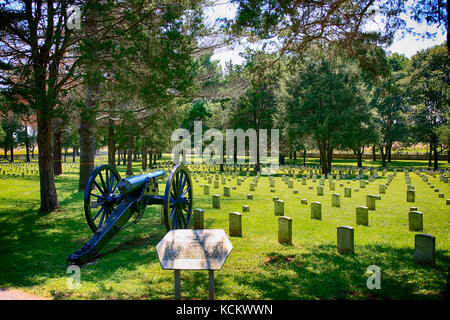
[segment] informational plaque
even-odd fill
[[[225,262],[233,247],[224,230],[220,229],[175,229],[168,232],[156,247],[157,254],[161,264],[162,269],[177,270],[220,270]]]

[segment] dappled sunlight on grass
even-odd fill
[[[369,211],[369,227],[355,226],[355,207],[365,204],[365,194],[378,194],[378,185],[387,181],[382,176],[348,198],[343,196],[344,187],[359,188],[359,181],[336,181],[336,190],[330,191],[326,180],[324,196],[317,196],[316,187],[319,182],[308,180],[307,185],[302,185],[301,180],[294,179],[293,188],[288,188],[279,176],[275,178],[275,193],[270,192],[268,177],[261,177],[254,193],[248,190],[253,177],[248,178],[238,187],[234,178],[227,176],[226,184],[219,183],[219,188],[210,187],[210,195],[204,195],[202,186],[208,180],[197,174],[198,183],[194,182],[194,207],[205,209],[205,227],[223,229],[228,233],[228,214],[233,211],[242,212],[242,205],[250,205],[250,212],[243,213],[243,237],[229,237],[234,248],[222,270],[215,272],[215,294],[218,299],[442,299],[450,258],[450,224],[449,207],[417,174],[409,173],[416,192],[416,203],[406,203],[406,186],[403,173],[399,172],[386,191],[376,203],[376,211]],[[173,272],[161,268],[154,248],[167,231],[161,223],[159,206],[147,207],[142,221],[119,233],[101,252],[97,259],[81,268],[81,289],[67,289],[67,256],[80,248],[93,235],[86,223],[83,208],[83,193],[77,191],[78,179],[74,173],[55,178],[61,209],[46,215],[38,214],[39,202],[39,182],[37,178],[8,177],[0,180],[0,249],[0,287],[16,288],[45,297],[57,299],[173,299]],[[436,236],[436,266],[417,266],[414,261],[414,232],[408,231],[408,211],[410,206],[416,206],[424,215],[424,232]],[[181,271],[182,299],[206,299],[208,295],[208,271]],[[278,217],[274,216],[273,195],[285,201],[285,215],[293,219],[292,245],[280,245],[277,240]],[[355,227],[355,255],[339,255],[336,249],[336,229],[340,224]],[[382,271],[381,290],[370,290],[366,287],[367,267],[376,264]],[[310,203],[319,200],[322,204],[322,220],[310,220]],[[449,199],[450,187],[437,177],[428,179]],[[341,193],[341,208],[331,207],[331,193]],[[213,209],[211,198],[213,194],[220,194],[221,209]],[[229,199],[223,196],[224,185],[236,186]],[[254,200],[247,200],[247,193],[254,194]],[[308,199],[308,205],[301,204],[300,199]],[[126,168],[122,165],[119,169],[122,176]],[[160,194],[164,191],[165,183],[160,185]],[[135,170],[139,172],[139,163],[134,163]],[[293,194],[293,189],[299,190],[298,194]]]

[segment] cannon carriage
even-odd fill
[[[189,225],[192,210],[193,194],[192,182],[189,171],[184,165],[174,165],[168,177],[164,194],[159,196],[159,180],[165,176],[165,172],[161,170],[122,179],[116,169],[109,165],[103,165],[94,169],[90,176],[85,190],[84,203],[84,209],[87,223],[94,234],[90,240],[79,250],[70,255],[67,259],[70,263],[79,265],[85,263],[95,257],[111,238],[121,230],[132,224],[137,223],[142,217],[147,205],[161,205],[164,213],[164,221],[167,230],[185,228]],[[130,221],[134,215],[134,220]]]

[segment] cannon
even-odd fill
[[[127,227],[138,222],[142,217],[147,205],[161,205],[164,213],[164,220],[167,231],[174,229],[187,228],[191,217],[193,200],[193,191],[190,173],[185,166],[179,164],[173,166],[167,181],[164,195],[159,195],[158,181],[165,176],[165,172],[161,170],[122,179],[116,169],[109,165],[102,165],[94,169],[90,176],[85,190],[84,201],[84,208],[87,224],[94,234],[90,240],[79,250],[70,255],[67,259],[70,263],[80,265],[92,260],[115,234]],[[134,222],[129,220],[134,216]]]

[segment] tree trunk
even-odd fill
[[[79,188],[80,191],[85,189],[90,175],[94,169],[95,153],[95,143],[94,128],[92,122],[88,119],[81,118],[80,123],[79,131],[80,145],[80,165]]]
[[[428,166],[429,167],[431,167],[432,161],[432,157],[433,143],[434,142],[430,141],[429,148]]]
[[[84,81],[86,88],[86,98],[83,111],[81,113],[79,132],[80,146],[80,165],[79,190],[85,190],[90,175],[94,169],[95,153],[95,132],[96,106],[98,102],[100,94],[100,83],[101,75],[98,59],[98,42],[95,35],[93,36],[88,34],[98,29],[96,15],[98,12],[93,8],[88,6],[89,9],[85,12],[85,19],[83,25],[83,31],[86,36],[86,39],[91,45],[88,52],[84,52],[89,58],[89,62],[85,63],[86,72],[84,76]]]
[[[437,149],[438,142],[438,138],[436,134],[434,133],[432,134],[434,142],[433,143],[433,150],[434,156],[433,169],[434,171],[438,170],[438,157],[439,153]]]
[[[375,162],[376,160],[376,147],[374,144],[372,147],[372,161]]]
[[[382,167],[386,168],[386,160],[387,156],[385,152],[385,148],[384,146],[380,146],[380,151],[382,159]]]
[[[10,155],[11,163],[15,162],[14,161],[14,146],[13,137],[12,137],[11,138],[10,151]],[[12,136],[12,133],[11,135]]]
[[[258,133],[256,136],[256,162],[254,167],[254,171],[256,175],[261,170],[260,165],[260,148],[259,143],[260,145],[260,138]]]
[[[126,151],[124,150],[122,150],[122,165],[126,165],[127,164],[126,160],[127,162],[126,157]]]
[[[26,155],[26,162],[29,163],[30,161],[29,143],[29,139],[27,129],[27,125],[25,125],[25,132],[24,130],[25,138]]]
[[[142,169],[143,171],[147,170],[147,150],[145,148],[141,148],[142,160],[141,158],[142,165]]]
[[[327,155],[328,164],[327,169],[327,174],[331,173],[332,164],[333,154],[333,149],[330,142],[328,142]]]
[[[279,161],[280,165],[285,165],[285,158],[283,154],[282,155],[280,151],[279,156]]]
[[[52,120],[47,111],[37,111],[37,125],[38,127],[37,142],[39,150],[39,164],[40,186],[40,193],[41,205],[39,211],[46,213],[51,212],[59,207],[54,179],[53,158],[53,150],[52,141],[53,137],[52,128]]]
[[[320,160],[322,168],[322,174],[327,174],[331,172],[332,155],[333,149],[330,142],[325,140],[323,142],[319,139],[318,143],[320,156]]]
[[[392,148],[392,144],[391,143],[388,147],[387,154],[388,157],[387,162],[390,163],[391,163],[392,158],[391,155]]]
[[[302,155],[303,159],[303,165],[306,166],[306,155],[307,151],[305,148]]]
[[[361,152],[361,150],[354,150],[354,153],[357,159],[357,166],[358,168],[362,168],[362,157],[364,152]],[[364,150],[364,149],[365,148],[361,149]]]
[[[127,156],[127,165],[126,176],[130,176],[133,175],[132,160],[133,156],[134,142],[134,137],[131,135],[129,139],[128,153]]]
[[[52,123],[53,129],[53,142],[54,168],[54,172],[55,176],[61,175],[62,173],[62,133],[61,129],[62,121],[59,119],[53,119]]]
[[[149,164],[148,162],[149,169],[153,169],[153,153],[150,149],[149,154]]]
[[[112,121],[113,120],[109,119],[108,128],[108,142],[107,140],[108,148],[108,164],[114,167],[116,167],[115,158],[115,152],[116,152],[115,148],[114,133],[114,129],[112,125]]]

